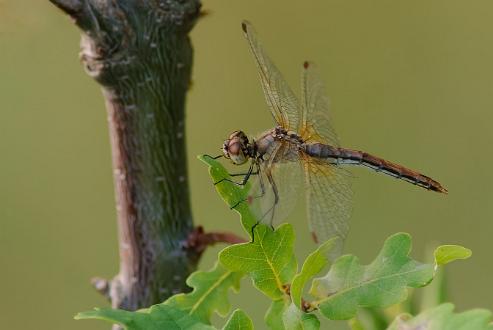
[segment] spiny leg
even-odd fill
[[[274,230],[273,223],[275,211],[275,208],[279,201],[279,196],[277,186],[274,181],[271,174],[270,173],[266,174],[266,175],[269,181],[271,187],[274,194],[274,202],[272,206],[263,214],[261,219],[258,221],[256,223],[252,228],[252,239],[251,243],[255,242],[254,241],[253,230],[269,213],[271,213],[271,217],[269,221],[269,224],[272,230]],[[262,195],[266,194],[262,185]]]
[[[240,203],[252,200],[263,197],[265,193],[265,190],[263,181],[261,173],[260,165],[257,163],[254,164],[257,169],[256,172],[252,172],[251,175],[259,175],[259,179],[261,191],[260,195],[256,196],[248,196],[247,198],[240,200],[232,206],[230,206],[230,209],[233,209],[239,205]]]
[[[239,176],[244,175],[244,177],[241,182],[236,182],[228,178],[224,178],[214,183],[214,185],[216,185],[223,182],[229,182],[235,184],[239,186],[244,186],[247,182],[249,179],[251,175],[256,175],[258,174],[258,170],[257,172],[253,172],[254,163],[253,161],[250,165],[248,172],[245,174],[240,173],[236,174],[230,174],[230,176]]]
[[[221,154],[217,156],[211,156],[207,154],[204,154],[204,156],[206,156],[212,159],[217,159],[222,157],[225,156]]]
[[[260,223],[260,221],[257,221],[251,228],[251,237],[252,239],[250,243],[254,243],[254,230]]]
[[[277,186],[273,178],[271,173],[270,172],[266,174],[274,194],[274,202],[272,206],[263,216],[264,217],[270,212],[272,211],[269,223],[270,227],[274,230],[273,221],[274,220],[275,208],[279,202],[279,195],[278,191]]]
[[[238,176],[244,176],[248,174],[248,172],[246,173],[228,173],[229,175],[233,177]],[[258,173],[258,171],[254,171],[256,172],[252,172],[251,175],[257,175]]]
[[[266,193],[265,190],[264,182],[262,176],[263,175],[259,175],[259,182],[261,191],[259,195],[251,197],[250,197],[252,200],[258,198],[262,198],[265,194]],[[251,230],[251,239],[252,237],[251,243],[255,242],[254,241],[254,229],[260,224],[261,220],[260,218],[252,227]],[[256,167],[257,165],[257,172],[260,172],[260,166],[257,162]]]

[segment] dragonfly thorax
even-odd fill
[[[249,158],[255,156],[255,151],[254,145],[250,145],[248,138],[244,132],[240,131],[234,131],[230,136],[223,144],[223,152],[225,157],[231,160],[234,164],[239,165],[243,164],[248,161]]]

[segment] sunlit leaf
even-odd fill
[[[407,288],[416,288],[428,284],[433,278],[436,265],[421,263],[410,258],[409,254],[411,250],[411,239],[408,234],[400,233],[394,235],[387,239],[381,251],[375,260],[369,265],[361,265],[357,257],[350,255],[346,255],[337,259],[326,276],[314,280],[310,293],[319,299],[312,304],[319,309],[323,315],[330,319],[338,320],[347,319],[354,317],[359,307],[372,307],[383,308],[401,302],[407,298]]]
[[[320,322],[317,317],[313,314],[307,313],[302,312],[297,306],[292,303],[284,311],[282,317],[284,326],[286,330],[316,330],[320,329]]]
[[[319,273],[322,269],[328,265],[329,261],[329,251],[335,246],[336,238],[330,240],[319,246],[317,250],[316,250],[308,256],[303,265],[301,272],[294,277],[290,290],[292,299],[294,304],[301,310],[302,296],[303,288],[308,280],[312,277]]]
[[[228,290],[231,288],[238,292],[242,273],[229,271],[217,263],[211,271],[198,271],[189,276],[186,281],[187,285],[194,289],[189,293],[174,295],[163,304],[178,308],[185,311],[202,322],[208,324],[210,323],[210,319],[214,311],[223,317],[227,315],[230,309],[230,305],[228,297]]]
[[[265,225],[258,225],[255,229],[255,237],[254,242],[234,245],[226,248],[220,252],[219,258],[222,264],[231,271],[246,273],[251,277],[255,286],[266,295],[273,299],[277,299],[281,298],[285,290],[285,285],[291,282],[292,278],[296,271],[297,265],[296,261],[293,257],[293,252],[294,234],[291,224],[283,224],[274,231]]]
[[[254,329],[253,324],[251,320],[246,313],[241,310],[237,309],[238,310],[235,310],[230,318],[226,324],[223,328],[223,330],[252,330]]]
[[[186,312],[174,307],[161,304],[141,311],[132,312],[114,309],[96,309],[92,311],[83,312],[76,315],[75,319],[100,319],[112,323],[116,323],[121,325],[128,330],[159,330],[163,329],[192,330],[214,330],[214,327],[202,323],[196,318],[190,315]]]
[[[456,245],[444,245],[437,248],[434,253],[435,257],[435,261],[437,265],[444,265],[455,260],[461,259],[465,259],[469,258],[472,254],[472,250]]]
[[[412,317],[408,314],[401,315],[389,326],[388,330],[424,330],[492,330],[493,326],[491,322],[493,321],[492,314],[490,311],[482,309],[475,309],[460,313],[453,313],[454,305],[449,303],[446,303],[420,313],[417,317]]]
[[[243,187],[239,186],[227,181],[224,181],[214,186],[221,197],[229,207],[235,206],[234,210],[240,214],[242,224],[246,232],[251,236],[251,229],[257,222],[256,218],[250,210],[247,203],[243,202],[238,204],[238,202],[247,200],[248,196],[248,192],[250,188],[250,184],[248,183]],[[210,156],[202,155],[197,158],[208,165],[209,165],[209,172],[214,184],[225,178],[232,180],[228,172],[220,162],[211,158]]]

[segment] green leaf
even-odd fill
[[[252,330],[254,329],[253,324],[251,320],[246,313],[239,309],[235,310],[230,318],[226,324],[223,328],[223,330]]]
[[[288,308],[285,309],[282,317],[284,326],[286,330],[316,330],[320,329],[320,322],[317,317],[313,314],[305,313],[300,310],[295,304],[291,303]]]
[[[75,316],[75,319],[98,319],[107,321],[111,323],[118,323],[128,330],[158,330],[162,329],[195,330],[212,330],[216,328],[202,323],[196,318],[190,315],[186,312],[174,307],[160,304],[144,310],[133,312],[115,309],[96,309],[92,311],[82,312]]]
[[[492,319],[492,314],[490,311],[482,309],[475,309],[460,313],[453,314],[454,304],[446,303],[423,312],[416,317],[412,317],[407,314],[402,315],[395,319],[393,323],[389,326],[388,330],[399,330],[403,329],[410,330],[417,330],[421,329],[432,330],[493,330]]]
[[[437,248],[434,253],[435,259],[435,263],[440,266],[459,259],[465,259],[469,258],[472,254],[471,250],[458,245],[444,245]]]
[[[272,301],[271,305],[266,313],[265,318],[265,322],[270,329],[279,330],[283,330],[285,329],[283,320],[283,316],[284,312],[289,305],[289,301],[284,298]]]
[[[320,299],[314,303],[325,317],[336,320],[349,319],[355,316],[358,307],[374,307],[383,308],[400,302],[406,299],[408,287],[416,288],[426,285],[433,279],[435,266],[431,264],[422,264],[410,258],[409,254],[411,250],[411,239],[409,235],[404,233],[394,235],[387,239],[380,253],[372,263],[366,266],[361,265],[357,257],[350,255],[346,255],[337,259],[325,277],[314,280],[310,293]]]
[[[224,268],[217,263],[211,271],[198,271],[189,276],[186,282],[188,286],[193,288],[192,292],[184,294],[177,294],[168,299],[164,304],[178,308],[186,312],[204,323],[209,324],[212,313],[215,311],[220,315],[224,317],[229,312],[230,306],[228,298],[228,291],[231,287],[236,291],[238,291],[243,274],[238,272],[233,272]]]
[[[255,238],[254,242],[233,245],[226,248],[220,252],[219,258],[222,264],[231,271],[246,273],[251,277],[255,286],[266,295],[274,300],[282,297],[285,291],[284,285],[290,283],[297,267],[296,259],[293,258],[293,252],[294,234],[291,224],[284,224],[280,226],[274,231],[265,225],[259,224],[255,229]]]
[[[301,272],[294,277],[290,290],[292,299],[294,304],[301,310],[302,298],[303,289],[306,283],[309,279],[317,274],[325,267],[329,264],[329,252],[335,245],[337,238],[333,238],[318,247],[319,248],[309,255],[303,264]]]
[[[251,236],[251,229],[257,222],[256,218],[249,208],[247,203],[243,202],[238,204],[239,201],[244,201],[248,199],[248,193],[251,187],[249,183],[242,187],[227,181],[224,181],[215,185],[216,190],[229,207],[237,205],[234,210],[240,214],[242,225],[247,233]],[[209,166],[209,173],[214,183],[218,182],[225,178],[231,180],[233,180],[226,169],[222,165],[221,163],[206,155],[202,155],[197,158]]]

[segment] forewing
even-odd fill
[[[252,209],[258,220],[265,224],[274,225],[278,224],[288,216],[294,209],[299,199],[299,193],[302,188],[302,182],[303,172],[299,161],[294,161],[297,156],[297,150],[290,150],[291,147],[286,143],[279,145],[272,153],[269,159],[261,163],[261,168],[260,175],[256,177],[249,199]],[[268,178],[269,174],[270,175],[277,191],[278,203],[275,203],[276,195],[274,188]],[[287,161],[288,155],[292,157]]]
[[[319,75],[315,65],[310,62],[305,62],[303,66],[301,84],[302,95],[301,104],[302,113],[301,126],[299,130],[300,134],[305,141],[310,142],[319,142],[337,147],[340,145],[337,135],[332,127],[329,108],[329,99],[326,93],[326,87]]]
[[[314,239],[318,243],[322,243],[331,238],[338,237],[339,239],[338,245],[333,255],[339,256],[342,252],[343,244],[349,229],[349,220],[352,208],[352,192],[350,186],[350,173],[339,167],[335,164],[318,160],[308,159],[304,162],[305,172],[307,207],[310,229]]]
[[[259,71],[260,79],[267,103],[277,124],[288,130],[297,131],[299,123],[299,102],[289,86],[282,76],[280,72],[265,52],[257,37],[256,33],[251,24],[246,21],[242,21],[242,27]]]

